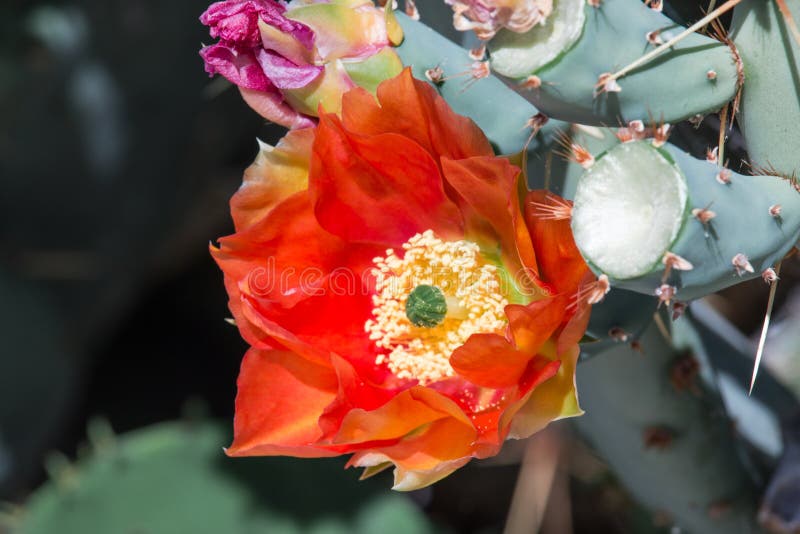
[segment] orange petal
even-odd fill
[[[492,156],[479,156],[460,160],[441,159],[442,166],[446,180],[477,214],[488,221],[495,233],[495,239],[500,242],[504,262],[514,275],[524,275],[523,267],[527,266],[536,269],[536,257],[528,230],[521,212],[517,191],[517,181],[521,171],[506,159]]]
[[[474,334],[461,346],[456,349],[451,356],[450,363],[454,370],[467,381],[483,387],[494,388],[503,388],[516,385],[523,373],[532,355],[515,350],[504,338],[495,334]]]
[[[401,74],[380,84],[377,91],[378,103],[373,96],[363,89],[353,89],[343,96],[342,117],[347,129],[355,133],[371,135],[393,132],[413,140],[431,154],[452,159],[461,159],[473,156],[493,156],[493,151],[486,137],[477,125],[469,118],[456,114],[428,83],[413,78],[410,68],[406,68]]]
[[[372,268],[372,258],[383,251],[382,247],[348,243],[322,229],[314,216],[307,191],[301,191],[284,200],[258,222],[233,235],[220,239],[220,246],[210,251],[224,273],[230,308],[245,339],[253,345],[263,349],[272,345],[270,337],[296,353],[316,360],[327,361],[330,351],[339,350],[368,358],[372,344],[363,331],[363,324],[371,316],[372,306],[370,288],[363,285],[362,274]]]
[[[466,424],[470,423],[451,400],[430,389],[418,386],[402,392],[394,397],[382,406],[374,410],[354,409],[349,411],[344,418],[334,441],[335,444],[352,443],[399,439],[435,421],[446,418],[452,418],[454,414]]]
[[[572,316],[559,334],[557,342],[557,352],[561,354],[566,352],[579,343],[584,336],[588,326],[592,310],[592,306],[584,302],[578,302]],[[590,281],[595,277],[590,271],[584,280]]]
[[[446,197],[441,177],[436,163],[420,146],[407,138],[396,134],[381,134],[366,138],[346,131],[337,117],[323,113],[314,143],[309,184],[318,220],[325,229],[349,241],[378,243],[399,246],[415,234],[430,229],[444,238],[463,236],[463,220],[458,208]]]
[[[515,345],[518,350],[530,355],[537,354],[540,349],[562,323],[567,315],[566,309],[567,297],[552,297],[530,303],[526,306],[518,305],[508,305],[505,310],[509,320],[509,329],[514,340]]]
[[[250,349],[244,358],[239,376],[234,425],[234,442],[225,452],[231,456],[286,455],[301,457],[313,457],[332,456],[337,454],[314,445],[322,434],[317,422],[325,407],[335,398],[337,387],[336,375],[332,369],[317,365],[289,352]]]
[[[472,458],[468,456],[459,459],[440,462],[430,469],[424,470],[416,470],[395,466],[394,473],[394,483],[392,489],[396,491],[411,491],[421,489],[441,480],[469,462]],[[388,463],[391,464],[391,460],[386,454],[365,452],[354,455],[348,466],[364,467],[368,468]]]
[[[540,278],[552,288],[555,293],[574,294],[578,289],[582,279],[589,270],[574,242],[569,219],[549,219],[542,215],[532,203],[555,205],[553,199],[555,195],[544,190],[536,190],[528,193],[525,203],[525,216],[536,253]]]
[[[388,461],[395,463],[395,484],[393,489],[407,491],[420,488],[433,483],[443,478],[468,462],[475,454],[473,443],[476,437],[476,430],[470,425],[452,418],[446,418],[434,422],[415,436],[401,440],[394,445],[373,447],[369,450],[356,453],[347,465],[362,466],[375,465]]]
[[[517,350],[502,337],[495,334],[473,334],[466,343],[455,350],[450,359],[450,363],[454,370],[462,377],[472,383],[483,387],[499,389],[518,385],[528,371],[532,371],[544,380],[555,374],[559,363],[546,369],[535,357],[535,353],[527,353]],[[544,358],[546,364],[550,362]]]
[[[307,188],[312,143],[314,138],[314,129],[302,129],[290,131],[279,141],[276,147],[263,144],[256,159],[245,172],[242,184],[231,200],[231,212],[236,230],[240,231],[260,220],[278,204],[293,194]]]
[[[544,428],[552,421],[567,417],[580,416],[583,412],[579,406],[575,384],[575,370],[580,350],[576,344],[568,353],[562,355],[561,366],[555,376],[530,391],[529,395],[520,402],[521,406],[518,410],[509,410],[508,415],[513,417],[510,423],[509,437],[516,439],[526,438]]]

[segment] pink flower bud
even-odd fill
[[[365,81],[369,90],[380,81],[398,74],[403,66],[391,47],[388,25],[390,14],[375,7],[370,1],[326,2],[315,0],[296,0],[285,4],[276,0],[226,0],[212,4],[200,18],[201,22],[209,27],[210,35],[220,41],[202,49],[200,54],[210,75],[220,74],[239,87],[245,100],[254,110],[267,119],[291,128],[312,126],[320,105],[328,111],[338,111],[343,93]],[[369,59],[368,66],[361,65]]]

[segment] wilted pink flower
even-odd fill
[[[534,25],[544,23],[546,19],[553,11],[553,0],[445,0],[454,10],[454,27],[461,31],[473,30],[481,40],[490,40],[500,29],[505,28],[518,33],[528,32]]]
[[[390,45],[399,43],[403,33],[395,34],[389,26],[388,14],[374,6],[370,0],[294,0],[287,4],[274,0],[226,0],[212,4],[199,20],[209,27],[210,36],[220,39],[217,43],[200,49],[209,75],[219,74],[238,86],[246,102],[257,112],[269,120],[293,128],[313,125],[319,106],[330,112],[338,112],[342,94],[356,85],[372,90],[379,82],[400,72],[402,64]]]

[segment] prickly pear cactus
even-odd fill
[[[676,287],[674,298],[691,300],[754,277],[775,266],[800,238],[800,196],[788,182],[775,176],[743,176],[705,160],[699,160],[668,143],[658,146],[654,142],[641,140],[619,144],[598,157],[578,181],[572,220],[576,243],[597,273],[607,275],[614,286],[650,294],[664,284]]]
[[[734,96],[737,86],[737,64],[727,45],[698,34],[689,36],[653,62],[637,69],[619,82],[603,82],[603,75],[610,74],[675,36],[683,29],[664,16],[636,0],[606,0],[594,2],[579,0],[561,0],[556,2],[554,11],[544,24],[522,35],[505,30],[488,43],[492,66],[496,72],[508,78],[518,91],[532,101],[543,113],[558,119],[585,124],[610,126],[654,117],[673,122],[719,109]]]
[[[548,189],[575,202],[552,217],[569,217],[578,249],[597,276],[602,301],[596,304],[582,346],[583,363],[578,369],[578,387],[587,415],[576,423],[634,494],[653,510],[668,511],[674,525],[687,532],[758,532],[756,506],[768,473],[754,472],[745,449],[756,446],[775,463],[781,450],[777,424],[797,403],[769,377],[748,396],[746,387],[754,362],[730,345],[730,326],[693,328],[693,318],[678,319],[688,302],[750,279],[763,277],[765,293],[777,283],[780,265],[800,240],[800,191],[797,184],[800,112],[800,35],[791,15],[800,16],[797,0],[681,2],[666,9],[672,20],[661,14],[663,3],[657,0],[557,0],[527,29],[499,11],[471,9],[473,2],[452,0],[455,27],[467,32],[463,41],[472,45],[472,74],[486,67],[536,108],[526,108],[509,98],[509,114],[484,123],[493,131],[508,131],[508,124],[519,127],[517,116],[536,114],[538,126],[561,120],[556,131],[542,129],[527,168],[529,187]],[[669,141],[676,122],[690,120],[696,126],[708,115],[719,135],[704,137],[684,127],[681,135],[705,140],[707,154],[690,154]],[[462,112],[479,120],[487,109],[497,118],[494,98],[475,91],[475,102],[464,98],[471,90],[442,94]],[[741,126],[749,159],[731,162],[725,156],[727,138],[738,133]],[[422,74],[441,60],[435,55],[401,53]],[[733,432],[732,418],[757,418],[754,429]],[[442,60],[449,66],[465,53],[453,48]],[[403,22],[409,36],[425,29],[419,23]],[[505,94],[491,81],[481,86],[493,95]],[[719,17],[733,11],[730,33]]]
[[[457,113],[468,116],[486,133],[497,155],[506,155],[526,173],[529,187],[547,189],[572,201],[543,197],[552,203],[525,201],[525,214],[544,220],[569,220],[576,247],[593,272],[570,298],[594,306],[582,344],[577,386],[587,415],[575,424],[633,492],[650,509],[667,511],[675,526],[692,533],[759,533],[756,516],[758,493],[769,473],[753,467],[749,453],[755,445],[773,464],[780,455],[780,440],[769,432],[737,431],[732,421],[752,417],[772,429],[788,403],[762,400],[788,397],[783,390],[776,394],[770,381],[752,397],[742,393],[747,377],[741,372],[730,378],[730,360],[745,369],[753,362],[719,341],[727,336],[694,328],[692,315],[680,319],[689,302],[746,280],[763,277],[772,304],[781,266],[800,240],[800,189],[797,183],[800,111],[799,34],[792,15],[800,15],[797,0],[731,0],[710,3],[687,0],[664,16],[662,0],[558,0],[552,1],[446,0],[454,18],[425,17],[430,4],[405,0],[405,13],[390,14],[394,2],[383,2],[393,37],[391,50],[418,80],[427,80]],[[407,317],[419,328],[437,325],[447,313],[446,296],[428,286],[408,300]],[[708,147],[706,154],[687,153],[671,135],[684,120],[696,126],[706,118],[714,134],[705,136],[681,125],[681,133]],[[727,138],[741,134],[750,153],[743,161],[725,159]],[[461,45],[449,39],[455,29],[467,32]],[[516,203],[516,190],[491,208]],[[732,12],[732,34],[721,20]],[[359,75],[372,76],[366,63]],[[313,113],[302,109],[313,126]]]
[[[119,533],[143,532],[165,534],[254,534],[258,533],[291,534],[304,532],[371,533],[379,527],[383,533],[432,532],[432,526],[420,511],[404,496],[379,491],[386,487],[377,480],[358,482],[353,474],[342,476],[342,463],[336,460],[303,461],[280,459],[245,459],[234,462],[226,458],[219,444],[229,440],[222,426],[210,423],[185,421],[157,425],[117,437],[105,427],[95,425],[90,434],[93,442],[90,454],[74,465],[57,455],[49,462],[52,479],[32,496],[21,510],[6,520],[14,523],[13,532],[20,534],[83,534],[92,532]]]
[[[496,77],[483,69],[482,64],[471,59],[465,50],[425,25],[402,14],[397,14],[404,31],[405,39],[397,51],[405,65],[412,67],[415,76],[420,79],[426,79],[435,85],[440,93],[457,112],[470,116],[484,131],[501,154],[516,154],[526,147],[533,152],[551,145],[555,132],[565,128],[566,124],[560,121],[549,121],[541,127],[528,122],[540,112],[534,106],[508,88]]]
[[[707,356],[687,317],[673,324],[668,340],[656,326],[651,326],[640,339],[643,354],[635,352],[624,343],[579,367],[578,381],[587,409],[586,416],[576,420],[576,425],[610,464],[633,494],[652,509],[664,511],[677,528],[704,534],[756,533],[754,483],[737,457],[733,428],[726,417]],[[628,385],[623,388],[609,388],[604,385],[620,381]]]
[[[786,176],[792,176],[800,173],[800,159],[797,155],[797,149],[800,145],[800,96],[800,45],[793,34],[791,25],[782,13],[779,1],[763,2],[756,0],[745,0],[734,12],[731,33],[746,65],[747,79],[743,91],[740,124],[747,140],[748,152],[754,165],[774,170]],[[795,17],[800,17],[800,3],[796,0],[785,0],[785,8]]]

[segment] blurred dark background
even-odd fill
[[[239,362],[247,346],[227,322],[226,296],[221,276],[208,253],[208,242],[232,231],[227,202],[257,150],[256,137],[273,144],[283,132],[252,113],[226,83],[207,78],[197,52],[208,34],[196,19],[208,4],[203,0],[4,0],[0,6],[0,329],[0,499],[24,507],[28,495],[49,478],[43,466],[46,453],[58,449],[71,458],[78,453],[91,417],[102,416],[119,433],[198,412],[230,425]],[[458,532],[492,532],[500,530],[511,500],[522,448],[511,445],[505,456],[487,465],[470,466],[435,487],[410,496],[441,529]],[[571,491],[577,532],[619,532],[623,514],[639,514],[622,491],[574,482]],[[751,283],[718,301],[748,334],[757,331],[767,292]],[[729,302],[752,303],[747,314]],[[390,480],[381,477],[378,491],[388,492]],[[785,284],[778,297],[782,303],[793,284]],[[351,470],[340,475],[352,482],[358,474]],[[576,457],[597,461],[580,448]],[[783,276],[797,276],[795,262]],[[716,137],[712,120],[708,138]]]
[[[118,432],[178,416],[187,398],[202,398],[212,415],[230,418],[238,364],[245,347],[234,328],[226,324],[226,297],[217,269],[207,253],[208,241],[232,231],[226,204],[256,150],[256,137],[273,142],[280,133],[242,105],[237,92],[207,78],[197,51],[207,37],[197,18],[207,5],[202,0],[152,1],[24,1],[5,1],[0,9],[0,168],[3,189],[0,198],[0,286],[4,339],[0,378],[3,414],[14,424],[0,428],[0,449],[14,469],[0,471],[0,497],[19,500],[41,477],[40,458],[48,448],[71,450],[83,435],[88,416],[103,413]]]

